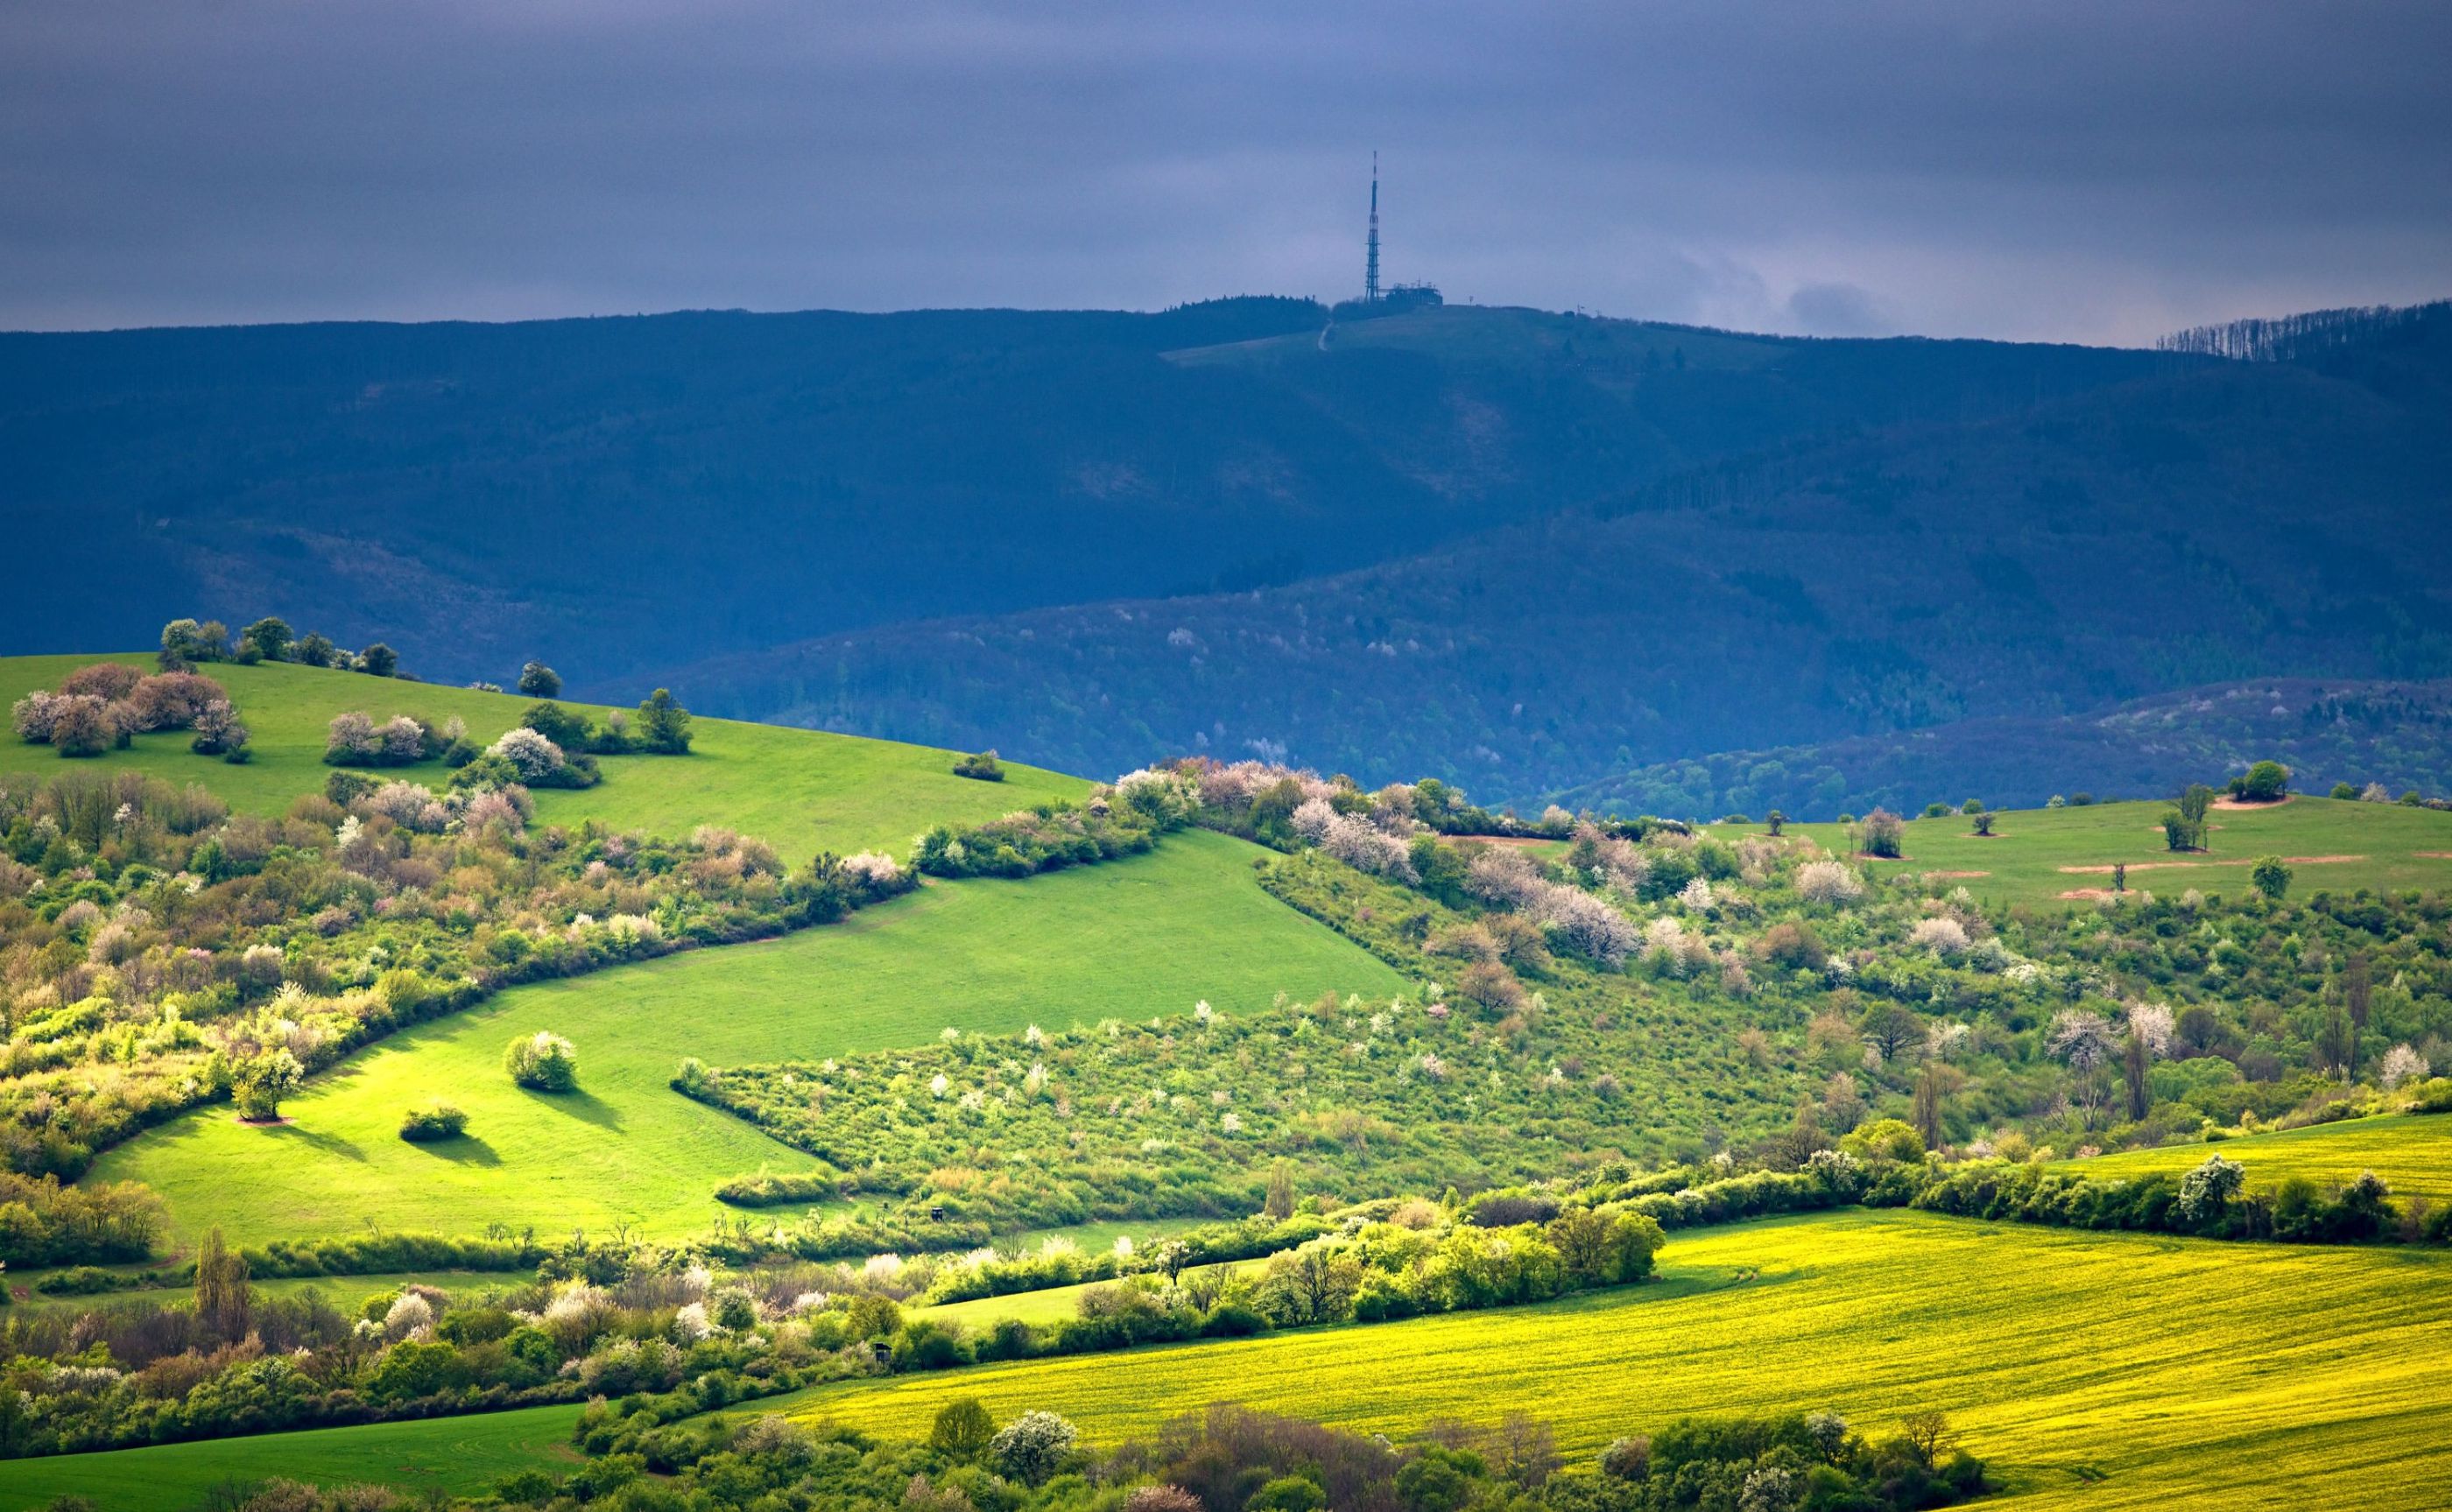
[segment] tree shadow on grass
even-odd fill
[[[487,1142],[475,1136],[464,1134],[450,1139],[425,1143],[418,1147],[429,1154],[457,1164],[490,1168],[502,1166],[502,1159]]]
[[[279,1125],[262,1126],[263,1131],[280,1139],[300,1141],[323,1152],[365,1164],[366,1157],[362,1147],[355,1142],[327,1131],[292,1123],[284,1123]]]
[[[611,1105],[582,1089],[566,1092],[549,1093],[529,1091],[525,1094],[536,1105],[570,1115],[616,1133],[623,1129],[619,1114]]]

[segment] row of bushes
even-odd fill
[[[158,661],[165,672],[184,670],[196,663],[229,661],[246,666],[269,661],[357,672],[386,677],[402,677],[397,652],[379,640],[353,654],[319,633],[297,635],[285,619],[267,616],[240,631],[234,648],[230,633],[224,622],[183,618],[168,622],[161,633]]]
[[[1624,1195],[1624,1187],[1594,1187],[1567,1200],[1595,1202],[1601,1210],[1639,1212],[1670,1230],[1844,1207],[1902,1208],[1965,1217],[2100,1230],[2155,1231],[2192,1237],[2323,1243],[2403,1242],[2452,1244],[2452,1209],[2396,1204],[2385,1183],[2369,1171],[2327,1187],[2298,1176],[2268,1188],[2247,1189],[2244,1166],[2214,1153],[2190,1172],[2109,1181],[2066,1166],[1991,1160],[1953,1166],[1876,1158],[1863,1161],[1842,1150],[1817,1151],[1798,1172],[1758,1171],[1671,1190]]]
[[[673,1507],[743,1504],[755,1493],[811,1506],[992,1507],[998,1512],[1073,1512],[1097,1487],[1097,1504],[1131,1512],[1455,1512],[1466,1507],[1537,1512],[1893,1512],[1942,1507],[1991,1490],[1984,1464],[1957,1448],[1946,1418],[1915,1413],[1889,1439],[1868,1441],[1834,1413],[1674,1421],[1649,1436],[1630,1431],[1578,1465],[1558,1453],[1552,1425],[1521,1412],[1486,1425],[1434,1422],[1402,1443],[1221,1403],[1163,1421],[1150,1438],[1095,1450],[1060,1414],[1037,1407],[999,1424],[976,1398],[956,1399],[939,1411],[925,1441],[881,1442],[833,1424],[807,1427],[771,1416],[740,1423],[713,1411],[734,1400],[730,1384],[697,1383],[668,1397],[591,1404],[573,1437],[592,1462],[564,1476],[527,1469],[495,1485],[497,1502],[564,1509],[643,1505],[650,1473]],[[293,1493],[283,1512],[320,1512]]]

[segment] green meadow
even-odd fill
[[[468,1233],[492,1222],[554,1235],[626,1223],[655,1237],[696,1232],[722,1210],[710,1194],[720,1180],[761,1168],[807,1169],[807,1159],[739,1120],[680,1096],[666,1085],[683,1055],[720,1065],[854,1053],[924,1043],[947,1028],[991,1033],[1186,1011],[1200,999],[1226,1012],[1264,1007],[1276,992],[1394,994],[1406,985],[1388,966],[1263,893],[1250,871],[1256,848],[1212,833],[1185,833],[1145,856],[1015,882],[939,883],[831,927],[513,990],[472,1011],[389,1038],[313,1081],[285,1108],[285,1126],[244,1128],[223,1105],[200,1109],[104,1155],[94,1179],[144,1181],[164,1195],[183,1237],[217,1224],[241,1244],[391,1228]],[[515,1088],[501,1067],[505,1044],[542,1029],[571,1038],[581,1058],[581,1090],[557,1097]],[[396,1137],[404,1111],[441,1097],[471,1115],[466,1138],[411,1146]]]
[[[2452,1468],[2452,1402],[2441,1392],[2441,1341],[2452,1319],[2452,1256],[2413,1250],[2224,1244],[1986,1224],[1901,1211],[1852,1210],[1679,1233],[1663,1253],[1659,1283],[1533,1306],[905,1376],[828,1387],[762,1404],[810,1421],[834,1420],[881,1433],[923,1435],[936,1409],[957,1396],[978,1396],[999,1420],[1039,1406],[1072,1417],[1094,1442],[1110,1444],[1210,1402],[1230,1401],[1401,1436],[1442,1415],[1483,1424],[1520,1410],[1554,1424],[1562,1449],[1576,1457],[1686,1415],[1836,1409],[1861,1429],[1885,1430],[1908,1411],[1940,1408],[2007,1489],[1997,1504],[2034,1512],[2353,1507],[2434,1509]],[[465,1487],[559,1449],[570,1407],[482,1418],[332,1430],[12,1463],[0,1512],[76,1488],[116,1512],[184,1508],[222,1479],[279,1473],[330,1483],[355,1480]]]
[[[823,1388],[794,1405],[795,1415],[894,1434],[921,1433],[944,1401],[975,1394],[1000,1419],[1038,1406],[1063,1412],[1102,1443],[1147,1431],[1168,1415],[1224,1400],[1401,1436],[1442,1415],[1483,1424],[1518,1410],[1554,1423],[1562,1448],[1577,1456],[1683,1416],[1836,1409],[1860,1428],[1886,1428],[1909,1411],[1941,1408],[2012,1492],[2003,1504],[2020,1508],[2436,1508],[2452,1471],[2452,1400],[2441,1391],[2442,1341],[2452,1321],[2452,1255],[2401,1250],[2224,1244],[1992,1225],[1907,1212],[1855,1210],[1675,1234],[1662,1256],[1662,1284],[1521,1308],[966,1369]]]
[[[194,1512],[224,1487],[283,1477],[331,1485],[372,1483],[413,1493],[474,1494],[524,1467],[566,1471],[583,1463],[567,1440],[581,1409],[573,1404],[504,1412],[194,1442],[93,1454],[10,1461],[0,1475],[0,1512],[45,1507],[56,1496],[85,1497],[101,1512]]]
[[[1957,879],[1980,899],[2030,904],[2071,902],[2113,888],[2112,865],[2127,865],[2126,887],[2174,896],[2189,889],[2237,897],[2249,890],[2247,868],[2260,856],[2276,854],[2291,860],[2293,897],[2318,891],[2442,889],[2452,885],[2452,813],[2301,795],[2266,808],[2213,810],[2207,850],[2181,854],[2167,851],[2160,822],[2167,803],[2124,802],[2000,813],[1991,837],[1977,835],[1965,815],[1909,820],[1905,829],[1902,858],[1869,862],[1878,875],[1910,873]],[[1849,842],[1847,825],[1789,824],[1784,831],[1842,854]],[[1763,824],[1708,826],[1723,837],[1768,833]]]
[[[289,1297],[312,1288],[343,1311],[355,1314],[368,1297],[394,1292],[412,1284],[430,1286],[463,1299],[520,1285],[530,1279],[527,1275],[459,1270],[437,1270],[369,1275],[261,1279],[249,1283],[260,1296]],[[8,1278],[20,1316],[46,1309],[83,1311],[109,1308],[117,1302],[179,1303],[192,1297],[192,1281],[177,1279],[178,1265],[150,1267],[118,1266],[104,1267],[121,1273],[151,1269],[159,1283],[129,1290],[89,1296],[49,1296],[33,1289],[32,1283],[50,1270],[10,1271]]]
[[[763,838],[795,864],[825,848],[843,854],[876,848],[907,856],[913,835],[937,822],[976,822],[1051,799],[1083,795],[1090,784],[1073,777],[1010,764],[1002,783],[955,777],[951,754],[923,747],[781,727],[698,717],[689,757],[603,756],[603,782],[590,790],[537,793],[541,819],[564,824],[595,818],[622,828],[682,837],[700,824],[721,824]],[[139,736],[131,749],[74,762],[0,731],[0,773],[25,771],[48,777],[74,770],[141,770],[178,783],[201,783],[242,811],[280,813],[304,793],[320,791],[330,770],[321,760],[331,717],[361,710],[381,720],[405,712],[439,722],[457,715],[482,744],[513,726],[535,699],[284,664],[247,667],[225,662],[201,669],[225,686],[251,733],[252,761],[237,766],[191,753],[182,731]],[[54,688],[72,669],[100,660],[119,660],[150,671],[151,654],[0,658],[0,706],[36,688]],[[387,774],[440,789],[449,771],[434,761]],[[601,721],[603,708],[572,703]]]
[[[2437,1204],[2452,1200],[2452,1115],[2403,1115],[2360,1119],[2204,1144],[2170,1146],[2119,1152],[2072,1164],[2090,1178],[2106,1179],[2190,1169],[2216,1154],[2244,1165],[2250,1188],[2269,1187],[2297,1176],[2322,1184],[2347,1182],[2371,1169],[2401,1198],[2421,1197]]]

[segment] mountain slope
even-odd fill
[[[1326,313],[1309,301],[1245,299],[1149,315],[1106,312],[708,313],[511,324],[363,324],[0,336],[0,471],[12,542],[45,567],[0,599],[0,652],[148,642],[170,608],[239,622],[272,611],[354,644],[387,637],[428,677],[499,679],[532,654],[559,665],[578,692],[637,697],[631,673],[882,622],[1257,584],[1359,567],[1770,444],[1920,419],[1990,413],[2212,358],[1960,342],[1801,342],[1513,310],[1441,309],[1320,331]]]
[[[1813,742],[1982,717],[2062,716],[2167,689],[2255,677],[2425,678],[2452,674],[2452,589],[2431,566],[2452,549],[2452,320],[2400,326],[2380,346],[2331,348],[2323,364],[2225,363],[2170,370],[1971,421],[1899,426],[1702,466],[1606,501],[1340,576],[1248,593],[1105,603],[868,630],[692,668],[684,679],[704,704],[729,713],[951,744],[998,743],[1011,755],[1071,770],[1112,771],[1166,752],[1270,750],[1376,781],[1430,772],[1516,801],[1691,753]]]
[[[2196,781],[2215,782],[2268,756],[2287,763],[2301,791],[2323,792],[2339,782],[2382,784],[2394,797],[2414,788],[2432,797],[2452,792],[2452,679],[2420,682],[2256,679],[2154,695],[2096,713],[2049,717],[2005,716],[1808,745],[1730,752],[1654,763],[1567,790],[1556,800],[1570,809],[1692,816],[1781,810],[1792,818],[1820,819],[1880,806],[1905,813],[1977,795],[1992,807],[2040,807],[2053,795],[2089,794],[2100,798],[2165,796]]]

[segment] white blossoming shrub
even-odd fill
[[[990,1459],[1003,1475],[1035,1486],[1046,1481],[1077,1445],[1078,1434],[1072,1423],[1051,1412],[1035,1410],[1025,1413],[996,1434],[989,1445]]]
[[[1305,840],[1315,845],[1325,840],[1330,826],[1337,816],[1333,805],[1325,797],[1315,797],[1307,800],[1295,809],[1290,821],[1295,832]]]
[[[491,826],[514,836],[524,831],[527,811],[514,795],[524,796],[525,789],[514,788],[484,791],[468,797],[460,815],[460,823],[465,831],[482,832]]]
[[[1672,976],[1687,976],[1710,965],[1713,959],[1708,940],[1700,933],[1688,932],[1678,918],[1664,915],[1651,921],[1645,933],[1644,959],[1649,965]]]
[[[2113,1054],[2116,1037],[2109,1023],[2099,1014],[2077,1009],[2064,1009],[2054,1016],[2046,1040],[2050,1052],[2067,1062],[2073,1070],[2083,1073],[2107,1062]]]
[[[2127,1013],[2127,1025],[2152,1055],[2162,1058],[2169,1053],[2176,1032],[2175,1015],[2169,1006],[2154,1003],[2140,1003],[2131,1006]]]
[[[1164,825],[1188,820],[1198,803],[1199,787],[1196,779],[1183,774],[1144,768],[1122,776],[1113,784],[1116,796],[1135,810]]]
[[[552,1296],[540,1319],[540,1325],[568,1351],[574,1349],[604,1328],[614,1308],[611,1294],[583,1281],[575,1279],[564,1282]]]
[[[488,748],[488,754],[505,759],[524,781],[534,782],[551,776],[564,765],[565,756],[562,748],[538,731],[522,726],[509,730]]]
[[[425,744],[425,732],[413,717],[405,715],[394,717],[383,725],[377,735],[381,758],[387,764],[411,764],[423,758]]]
[[[1467,891],[1486,902],[1511,909],[1527,909],[1541,897],[1548,886],[1535,864],[1518,850],[1502,847],[1490,847],[1471,860],[1465,884]]]
[[[1557,945],[1613,970],[1623,968],[1640,939],[1632,921],[1599,898],[1572,888],[1553,887],[1547,889],[1541,900],[1540,918]]]
[[[441,833],[448,824],[448,812],[430,790],[421,785],[404,780],[386,782],[363,800],[366,807],[374,813],[389,818],[399,827],[425,833]]]
[[[1805,863],[1795,874],[1798,893],[1808,901],[1844,906],[1861,900],[1865,893],[1865,884],[1860,874],[1851,868],[1835,860],[1824,859]]]
[[[434,1309],[426,1298],[416,1291],[405,1291],[387,1309],[383,1325],[386,1334],[393,1339],[423,1338],[429,1334],[435,1322]]]
[[[53,692],[36,690],[15,701],[12,707],[12,726],[19,738],[26,743],[37,744],[48,743],[51,738],[64,700]]]
[[[902,878],[902,870],[892,856],[883,853],[862,851],[842,862],[843,872],[856,882],[877,890],[889,890],[899,886]]]
[[[2426,1059],[2408,1044],[2394,1046],[2384,1056],[2379,1072],[2381,1084],[2386,1090],[2397,1089],[2404,1084],[2427,1080],[2431,1069]]]
[[[1968,951],[1969,941],[1966,929],[1954,918],[1942,916],[1919,919],[1910,930],[1910,944],[1943,958],[1956,956]]]
[[[327,742],[324,759],[329,763],[346,765],[362,764],[371,761],[381,749],[381,743],[370,717],[364,712],[352,711],[334,716],[327,724]]]
[[[702,1301],[693,1301],[681,1307],[677,1312],[673,1326],[674,1334],[678,1342],[686,1345],[706,1339],[714,1332],[706,1303]]]
[[[1305,815],[1317,811],[1327,811],[1318,835],[1311,836],[1323,853],[1357,870],[1410,884],[1418,880],[1406,841],[1364,821],[1335,813],[1315,799],[1297,810],[1295,818],[1298,831],[1304,827]]]

